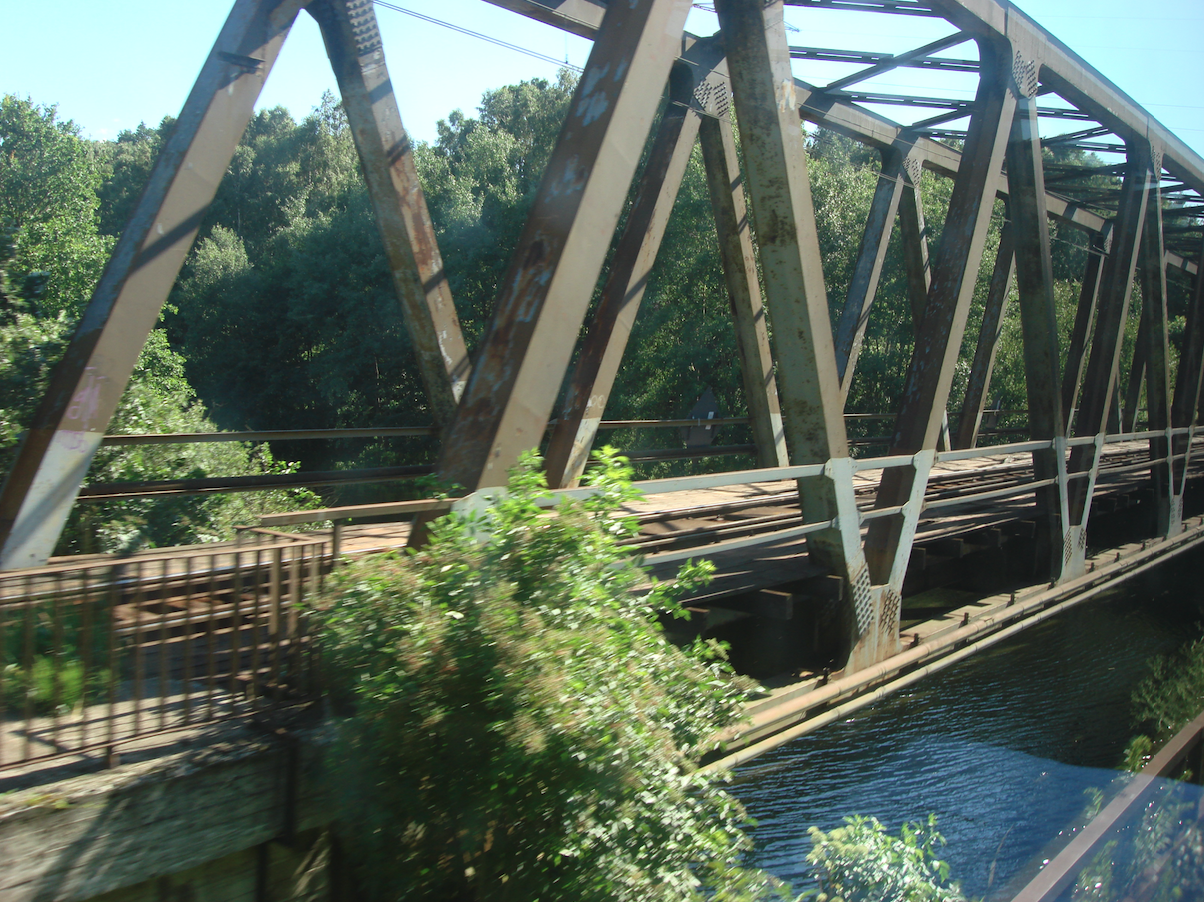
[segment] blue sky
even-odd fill
[[[121,130],[177,113],[228,11],[226,0],[102,0],[61,0],[49,3],[8,3],[0,23],[0,92],[27,96],[37,103],[58,103],[61,116],[73,119],[93,138],[113,138]],[[1143,105],[1204,157],[1204,1],[1184,0],[1029,0],[1018,5]],[[556,65],[378,6],[388,63],[407,128],[419,140],[433,140],[436,122],[457,107],[471,114],[484,90],[531,77],[555,77]],[[852,46],[896,54],[952,32],[942,20],[790,8],[791,43],[812,46]],[[583,65],[590,43],[477,0],[396,0],[396,5],[516,44],[554,59]],[[261,98],[261,106],[284,105],[302,118],[334,84],[316,26],[302,13]],[[935,84],[920,70],[899,70],[872,84],[881,91],[925,93]],[[798,64],[796,74],[821,83],[851,70],[846,67]],[[709,34],[716,28],[713,14],[695,8],[687,26],[696,33]],[[943,89],[959,96],[972,97],[974,78],[944,76]],[[973,55],[973,43],[945,52],[950,56]]]

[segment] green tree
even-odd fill
[[[7,223],[0,240],[0,470],[8,473],[20,442],[105,263],[114,239],[99,232],[98,193],[105,172],[114,173],[115,152],[82,140],[74,123],[58,121],[56,110],[9,96],[0,98],[0,222]],[[245,496],[202,496],[76,506],[57,550],[109,551],[230,537],[234,526],[254,519],[262,511],[312,503],[316,497],[306,491]],[[183,359],[169,348],[165,333],[158,329],[150,334],[110,427],[111,432],[206,432],[215,429],[184,375]],[[281,470],[268,450],[238,444],[103,447],[88,474],[91,482],[134,481],[187,477],[262,474]],[[154,143],[146,130],[127,143]],[[130,153],[127,170],[137,170],[141,155]],[[123,189],[112,196],[126,199],[130,192]]]

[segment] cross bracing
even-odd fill
[[[484,0],[595,41],[510,267],[498,287],[492,321],[473,355],[465,345],[402,119],[405,96],[390,81],[371,0],[237,0],[35,417],[0,497],[0,567],[12,569],[46,562],[127,382],[295,17],[304,10],[318,21],[333,65],[441,443],[438,473],[471,492],[498,486],[521,452],[547,438],[548,479],[553,486],[575,486],[594,441],[690,152],[702,145],[749,416],[760,467],[820,467],[798,483],[811,560],[844,584],[851,608],[847,649],[852,667],[883,658],[897,648],[899,597],[929,474],[937,449],[975,447],[1005,304],[1014,283],[1022,321],[1036,524],[1050,581],[1082,573],[1091,497],[1117,394],[1146,393],[1151,478],[1162,536],[1179,530],[1204,354],[1200,279],[1204,161],[1140,106],[1013,5],[999,0],[715,0],[721,31],[705,38],[684,32],[689,0]],[[855,507],[843,408],[895,225],[905,248],[916,344],[901,397],[888,400],[896,420],[872,516]],[[880,156],[879,178],[847,295],[833,321],[816,233],[803,127],[820,126],[860,142]],[[947,35],[898,55],[871,48],[817,48],[785,27],[788,7],[943,19]],[[1085,233],[1091,246],[1074,328],[1063,362],[1054,316],[1049,218]],[[996,261],[957,430],[951,433],[947,406],[979,269],[992,252]],[[919,198],[924,170],[954,181],[942,242],[930,250]],[[1172,374],[1166,307],[1167,277],[1193,280],[1183,346]],[[950,80],[948,93],[879,91],[873,79],[900,68]],[[846,64],[851,70],[823,85],[803,80],[791,61]],[[1120,372],[1120,342],[1130,318],[1139,322],[1138,353],[1129,372]],[[1104,155],[1087,166],[1047,162],[1052,148],[1089,150]],[[1007,221],[998,247],[986,247],[996,201],[1004,201]],[[592,320],[584,322],[612,242],[612,261]],[[1142,305],[1129,309],[1137,279]]]

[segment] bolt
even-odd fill
[[[1121,558],[1121,554],[1118,550],[1115,555],[1114,563],[1115,562],[1120,562]]]
[[[968,612],[963,613],[962,626],[968,625],[970,617]]]
[[[1016,600],[1016,592],[1012,591],[1010,594],[1010,598],[1008,602],[1009,607],[1015,604]]]

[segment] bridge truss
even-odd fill
[[[809,558],[845,584],[848,667],[854,670],[896,653],[903,581],[933,462],[940,446],[975,447],[1003,311],[1013,278],[1019,295],[1028,401],[1035,513],[1048,579],[1056,584],[1084,573],[1088,516],[1104,441],[1122,382],[1134,404],[1144,384],[1157,534],[1177,535],[1204,368],[1204,280],[1199,276],[1204,228],[1204,161],[1114,85],[1005,0],[714,0],[721,31],[707,38],[684,32],[690,0],[486,0],[595,42],[510,266],[497,292],[492,322],[472,357],[467,352],[386,64],[371,0],[237,0],[51,383],[0,496],[0,570],[42,565],[51,552],[144,344],[176,277],[293,21],[303,9],[318,21],[333,65],[424,384],[442,436],[438,473],[472,491],[499,485],[521,452],[540,442],[556,412],[546,454],[550,485],[574,487],[585,466],[690,154],[701,144],[759,464],[798,482]],[[858,510],[843,412],[894,224],[902,239],[915,324],[915,344],[873,510]],[[803,121],[852,138],[880,154],[880,173],[841,316],[832,323],[815,224]],[[898,56],[790,45],[785,6],[944,19],[950,35]],[[946,409],[996,199],[1005,201],[1007,214],[957,432],[948,437]],[[1049,219],[1086,232],[1091,251],[1064,366],[1056,328]],[[858,90],[867,81],[898,66],[978,75],[974,101]],[[942,239],[930,260],[919,192],[924,169],[954,181]],[[1167,270],[1195,276],[1174,385],[1167,325]],[[794,77],[791,59],[849,62],[863,67],[822,87]],[[1124,157],[1104,167],[1048,166],[1044,151],[1058,145]],[[1140,332],[1131,372],[1121,373],[1121,345],[1135,278],[1141,286]],[[595,314],[577,343],[611,244],[611,263]],[[917,116],[903,124],[874,111],[883,106]],[[1070,119],[1074,131],[1043,134],[1042,124]],[[1119,189],[1089,187],[1100,173],[1120,178]],[[633,206],[623,209],[644,152]]]

